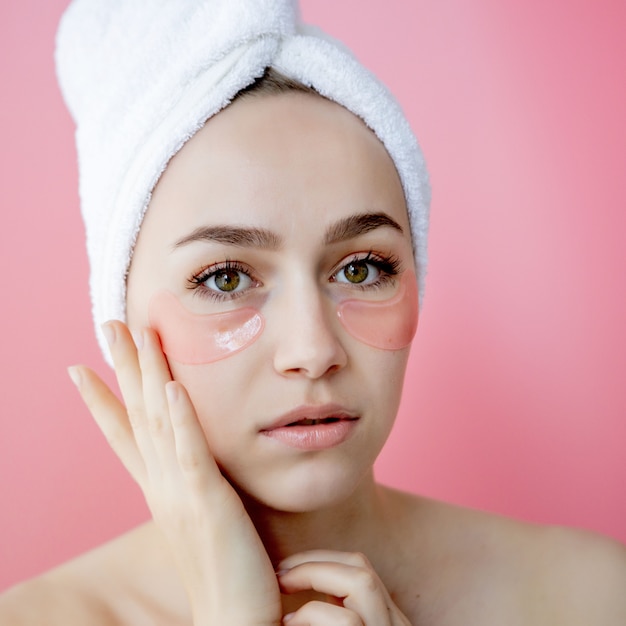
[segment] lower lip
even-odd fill
[[[311,451],[328,449],[341,444],[349,437],[356,424],[357,420],[348,420],[344,419],[335,422],[312,425],[288,426],[262,431],[263,435],[294,448]]]

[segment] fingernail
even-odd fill
[[[287,557],[282,560],[276,565],[276,571],[279,572],[283,573],[292,569],[288,564],[291,557]]]
[[[293,613],[286,614],[283,618],[283,622],[285,623],[291,620],[295,613],[291,612]]]
[[[166,395],[167,399],[170,404],[174,404],[178,399],[178,390],[176,385],[171,383],[167,383],[165,387]]]
[[[67,368],[68,374],[70,378],[76,387],[80,387],[81,383],[81,375],[79,369],[75,366],[71,366]]]
[[[105,322],[101,327],[103,333],[106,339],[109,346],[111,346],[115,342],[116,336],[115,329],[111,322]]]
[[[137,350],[141,350],[143,347],[144,343],[143,332],[139,331],[140,332],[134,331],[133,330],[132,334],[135,345],[137,349]]]
[[[281,569],[276,572],[277,577],[278,576],[282,576],[286,574],[286,573],[290,571],[289,569]]]

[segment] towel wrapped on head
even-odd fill
[[[235,95],[262,75],[269,66],[343,106],[362,119],[377,135],[393,159],[404,189],[412,231],[420,298],[424,287],[430,191],[423,156],[408,123],[394,97],[347,49],[317,29],[301,23],[294,0],[74,0],[62,17],[57,37],[56,62],[61,90],[76,123],[81,209],[86,226],[88,255],[91,267],[90,287],[97,337],[108,361],[109,355],[100,325],[110,319],[125,320],[126,277],[138,233],[153,190],[170,159],[207,120],[229,104]]]

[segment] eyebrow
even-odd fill
[[[277,234],[267,229],[254,227],[243,227],[227,225],[217,225],[199,227],[189,234],[179,239],[174,243],[173,248],[177,249],[190,243],[200,241],[213,242],[241,247],[252,247],[261,249],[278,250],[282,244],[282,238]],[[390,227],[402,233],[403,229],[398,223],[385,213],[364,213],[343,218],[328,228],[325,234],[324,241],[326,245],[345,241],[384,226]]]
[[[367,213],[351,216],[340,220],[328,228],[325,235],[325,243],[328,244],[336,243],[350,239],[366,233],[378,228],[386,226],[390,227],[402,233],[403,229],[398,223],[385,213]]]
[[[281,237],[269,230],[261,228],[251,227],[243,227],[220,225],[215,226],[206,226],[198,228],[188,235],[183,237],[175,242],[173,247],[176,249],[192,242],[200,241],[213,242],[242,247],[251,247],[274,250],[279,248],[282,243]]]

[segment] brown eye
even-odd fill
[[[369,255],[364,258],[353,258],[340,267],[332,276],[332,281],[346,285],[351,285],[361,288],[377,285],[383,275],[395,273],[391,271],[384,271],[381,267],[383,262]]]
[[[225,269],[216,273],[213,278],[214,280],[215,287],[221,291],[228,292],[234,291],[240,284],[241,280],[239,271],[234,269]]]
[[[343,270],[343,274],[349,283],[362,283],[368,278],[369,274],[368,264],[362,261],[355,261],[357,262],[352,262],[346,265]]]
[[[188,279],[191,288],[199,294],[213,299],[217,301],[228,301],[246,294],[251,289],[261,286],[261,283],[253,278],[253,270],[248,265],[235,261],[228,260],[224,262],[211,265]]]

